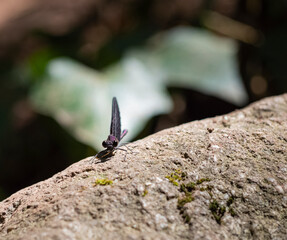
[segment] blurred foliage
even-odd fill
[[[17,10],[9,9],[9,14],[4,14],[0,22],[0,94],[1,98],[0,105],[0,198],[4,198],[19,189],[48,177],[76,161],[95,153],[92,148],[76,140],[51,118],[42,115],[36,112],[28,97],[31,90],[45,78],[47,67],[52,59],[64,56],[87,66],[94,70],[106,73],[110,69],[120,72],[121,67],[115,67],[122,61],[131,57],[148,57],[149,49],[144,47],[150,37],[177,26],[194,26],[236,40],[239,46],[238,59],[240,74],[248,94],[250,103],[263,97],[282,93],[287,91],[286,56],[287,4],[285,0],[272,1],[260,0],[229,1],[223,0],[204,1],[180,0],[168,1],[164,0],[146,1],[120,0],[116,1],[90,0],[73,2],[52,0],[29,5],[24,0],[18,3]],[[198,87],[172,84],[179,76],[177,75],[169,78],[168,90],[174,106],[170,113],[152,117],[135,139],[145,136],[159,130],[192,120],[226,113],[236,108],[235,102],[228,102],[210,92],[203,93]],[[102,109],[99,109],[100,118],[109,119],[110,103],[110,99],[103,99]],[[128,103],[118,100],[122,113],[127,111]],[[162,54],[163,58],[173,61],[169,54]],[[120,88],[123,95],[125,91],[120,84],[112,89]],[[0,11],[8,11],[0,2]],[[13,19],[3,22],[7,16],[13,16]],[[194,63],[191,58],[183,68],[187,69],[188,63]],[[123,126],[130,124],[123,117]],[[133,51],[129,49],[142,49],[142,53]],[[236,66],[235,60],[229,70]],[[146,65],[152,70],[153,65]],[[78,100],[71,98],[71,103]],[[210,85],[212,91],[215,84]],[[114,89],[109,94],[114,95]],[[215,61],[216,57],[209,60]]]
[[[184,27],[186,28],[176,28],[152,38],[149,45],[139,48],[127,51],[119,63],[111,66],[100,72],[82,65],[69,59],[58,58],[48,62],[46,73],[39,83],[33,85],[31,93],[31,100],[35,110],[39,112],[53,117],[74,136],[77,140],[94,147],[98,150],[102,148],[101,144],[108,134],[108,125],[111,110],[109,104],[114,95],[118,98],[122,112],[122,122],[124,127],[128,127],[129,133],[126,140],[132,139],[141,131],[148,120],[157,115],[170,112],[171,108],[171,98],[165,93],[168,86],[196,89],[205,94],[213,95],[238,105],[242,105],[248,100],[238,72],[236,61],[237,46],[234,41],[217,36],[203,30]],[[35,62],[42,63],[40,55],[40,61]]]

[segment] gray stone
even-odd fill
[[[109,160],[104,162],[91,162],[91,158],[87,158],[72,165],[65,170],[44,181],[21,190],[0,203],[0,239],[11,240],[100,239],[276,239],[287,239],[287,114],[287,94],[276,97],[268,98],[253,104],[246,108],[226,115],[189,123],[165,130],[128,145],[133,150],[133,154],[119,151]],[[95,185],[97,179],[113,180],[111,185]]]

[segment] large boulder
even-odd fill
[[[0,239],[7,240],[27,239],[31,240],[52,239],[189,239],[287,239],[287,94],[276,97],[268,98],[253,104],[244,109],[226,115],[185,124],[159,132],[139,141],[129,144],[127,152],[118,150],[113,157],[106,161],[93,160],[89,157],[74,164],[51,178],[21,190],[0,203]]]

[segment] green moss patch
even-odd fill
[[[222,205],[221,205],[215,200],[214,200],[210,203],[209,208],[209,209],[212,213],[215,219],[218,224],[221,224],[221,220],[223,216],[226,211],[226,207]]]
[[[192,194],[187,194],[185,197],[181,198],[178,199],[178,203],[177,205],[178,209],[182,209],[185,204],[194,200],[194,198],[190,195]]]
[[[238,216],[237,215],[237,214],[234,210],[234,209],[230,207],[228,212],[229,212],[232,217]]]
[[[194,200],[194,199],[192,196],[192,192],[197,189],[197,185],[199,185],[203,183],[203,182],[210,181],[210,179],[208,178],[202,178],[198,180],[195,182],[181,183],[180,185],[179,183],[187,178],[187,173],[183,171],[180,169],[176,169],[175,171],[170,174],[164,177],[167,178],[173,185],[178,186],[180,186],[179,191],[184,192],[185,196],[181,198],[178,198],[178,206],[177,204],[178,209],[182,209],[182,208],[185,204]]]
[[[192,192],[192,191],[196,189],[196,184],[192,182],[190,182],[186,184],[181,184],[180,187],[180,191],[181,191],[187,194]]]
[[[146,189],[144,189],[144,191],[142,195],[144,197],[148,194],[148,190]]]
[[[181,181],[185,179],[187,175],[186,173],[181,171],[180,169],[175,169],[177,170],[173,170],[175,171],[169,175],[165,176],[165,178],[166,178],[172,183],[176,186],[179,186],[179,181]]]
[[[227,206],[229,207],[234,201],[234,199],[232,195],[231,198],[230,196],[226,203]]]
[[[187,214],[183,214],[182,216],[184,220],[185,223],[189,223],[191,219],[191,217]]]
[[[179,186],[179,191],[184,193],[184,196],[178,198],[177,207],[180,211],[180,213],[186,223],[190,223],[191,217],[186,213],[185,212],[183,208],[186,204],[193,201],[194,199],[192,195],[194,190],[207,191],[212,198],[212,196],[211,192],[212,186],[200,187],[200,186],[203,182],[207,182],[212,181],[208,178],[202,178],[196,181],[197,182],[191,182],[193,181],[183,183],[182,181],[187,180],[187,173],[179,169],[174,170],[171,174],[165,176],[173,185],[178,186]],[[220,223],[221,219],[224,214],[225,210],[225,207],[219,206],[218,207],[217,202],[212,202],[212,204],[210,204],[210,208],[216,220],[216,221]]]
[[[212,181],[208,178],[202,178],[198,180],[197,180],[196,184],[198,184],[198,185],[204,182],[207,182]]]
[[[226,212],[231,213],[229,214],[233,217],[237,216],[236,212],[234,210],[231,206],[234,202],[234,197],[232,196],[227,200],[226,204],[222,205],[221,205],[215,200],[212,201],[209,206],[209,210],[210,210],[215,219],[218,224],[221,224],[221,220],[225,213]]]
[[[94,183],[94,186],[101,185],[112,185],[113,183],[113,181],[106,178],[102,178],[104,179],[96,179]]]
[[[194,199],[192,195],[194,190],[206,191],[208,192],[212,200],[209,205],[209,209],[217,223],[220,224],[223,216],[227,211],[232,217],[238,216],[234,210],[231,206],[234,202],[234,197],[232,196],[227,200],[225,204],[219,204],[217,200],[214,197],[212,193],[212,186],[208,185],[199,186],[203,183],[212,181],[208,178],[202,178],[194,182],[186,182],[187,176],[186,172],[184,172],[180,169],[176,169],[170,174],[165,177],[175,186],[179,187],[179,191],[184,193],[184,196],[178,198],[177,207],[180,211],[180,213],[186,223],[190,223],[190,217],[184,210],[184,206],[188,203],[193,201]]]

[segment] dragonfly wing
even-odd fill
[[[128,130],[126,129],[125,128],[121,134],[120,140],[118,141],[121,141],[124,136],[128,133]]]
[[[117,101],[115,97],[114,97],[112,101],[112,114],[110,130],[110,135],[111,135],[115,136],[120,142],[121,136],[121,124],[120,113]]]

